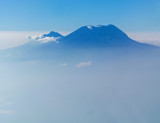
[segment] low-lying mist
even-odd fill
[[[54,123],[98,123],[151,123],[160,122],[159,112],[160,114],[160,75],[159,77],[160,69],[160,50],[114,50],[85,50],[79,51],[69,50],[65,52],[61,52],[57,53],[58,51],[50,53],[51,55],[47,56],[48,53],[41,53],[35,57],[14,57],[9,55],[6,57],[3,56],[0,63],[0,104],[0,122],[7,123]],[[27,55],[30,56],[35,53]]]

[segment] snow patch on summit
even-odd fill
[[[93,26],[94,25],[90,25],[86,27],[89,29],[98,28],[103,27],[101,25],[97,25]]]
[[[94,27],[95,27],[99,28],[103,26],[101,25],[95,25]]]
[[[93,29],[93,26],[87,26],[88,29]]]

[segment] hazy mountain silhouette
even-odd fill
[[[31,59],[39,58],[43,59],[51,57],[53,58],[61,56],[62,57],[67,57],[74,56],[72,55],[77,53],[75,52],[79,52],[79,54],[83,55],[87,52],[94,55],[97,52],[111,51],[112,54],[122,53],[118,56],[121,56],[130,52],[136,53],[138,51],[146,52],[146,49],[150,52],[148,49],[159,49],[159,47],[143,43],[140,43],[131,39],[125,33],[115,26],[114,25],[110,25],[104,26],[105,25],[100,25],[98,26],[84,26],[66,36],[62,36],[62,35],[56,32],[52,31],[48,34],[46,34],[36,37],[37,36],[30,37],[34,39],[34,40],[28,43],[21,46],[2,51],[1,53],[1,57],[6,57],[6,56],[12,59],[14,59],[12,57],[18,58],[20,57],[24,59],[32,58]],[[119,55],[114,55],[117,56]]]

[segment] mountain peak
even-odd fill
[[[93,26],[95,25],[90,25],[84,26],[75,31],[68,35],[63,38],[62,39],[61,41],[63,45],[74,47],[132,47],[143,46],[147,46],[143,44],[133,40],[128,37],[124,32],[114,25],[112,24],[108,24],[110,25],[99,25]]]
[[[104,38],[103,40],[107,40],[106,41],[111,39],[120,40],[125,39],[129,39],[129,38],[125,33],[115,26],[111,24],[109,25],[95,25],[97,26],[90,25],[84,26],[73,32],[64,38],[68,38],[72,37],[72,39],[74,34],[74,37],[78,37],[77,38],[76,40],[74,39],[76,42],[78,38],[82,40],[80,41],[84,41],[95,40],[100,41],[99,37],[100,38],[101,36],[101,39]]]
[[[96,26],[92,25],[89,25],[84,27],[87,27],[88,29],[99,28],[103,26],[101,25],[94,25]]]
[[[118,29],[115,25],[111,24],[107,25],[91,25],[83,26],[82,28],[92,29],[103,28],[113,28],[111,29],[115,28],[113,29]]]
[[[42,35],[44,36],[42,37],[56,37],[54,38],[59,37],[64,37],[62,35],[57,32],[51,31],[50,33]]]
[[[117,28],[115,25],[111,24],[107,25],[109,27],[116,27]]]

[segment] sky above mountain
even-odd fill
[[[1,17],[0,22],[0,30],[3,31],[38,31],[46,31],[50,30],[61,31],[71,31],[76,29],[84,25],[94,25],[103,24],[101,25],[113,24],[117,25],[125,31],[160,31],[160,24],[159,26],[160,16],[159,14],[160,10],[160,0],[0,0],[0,13]]]

